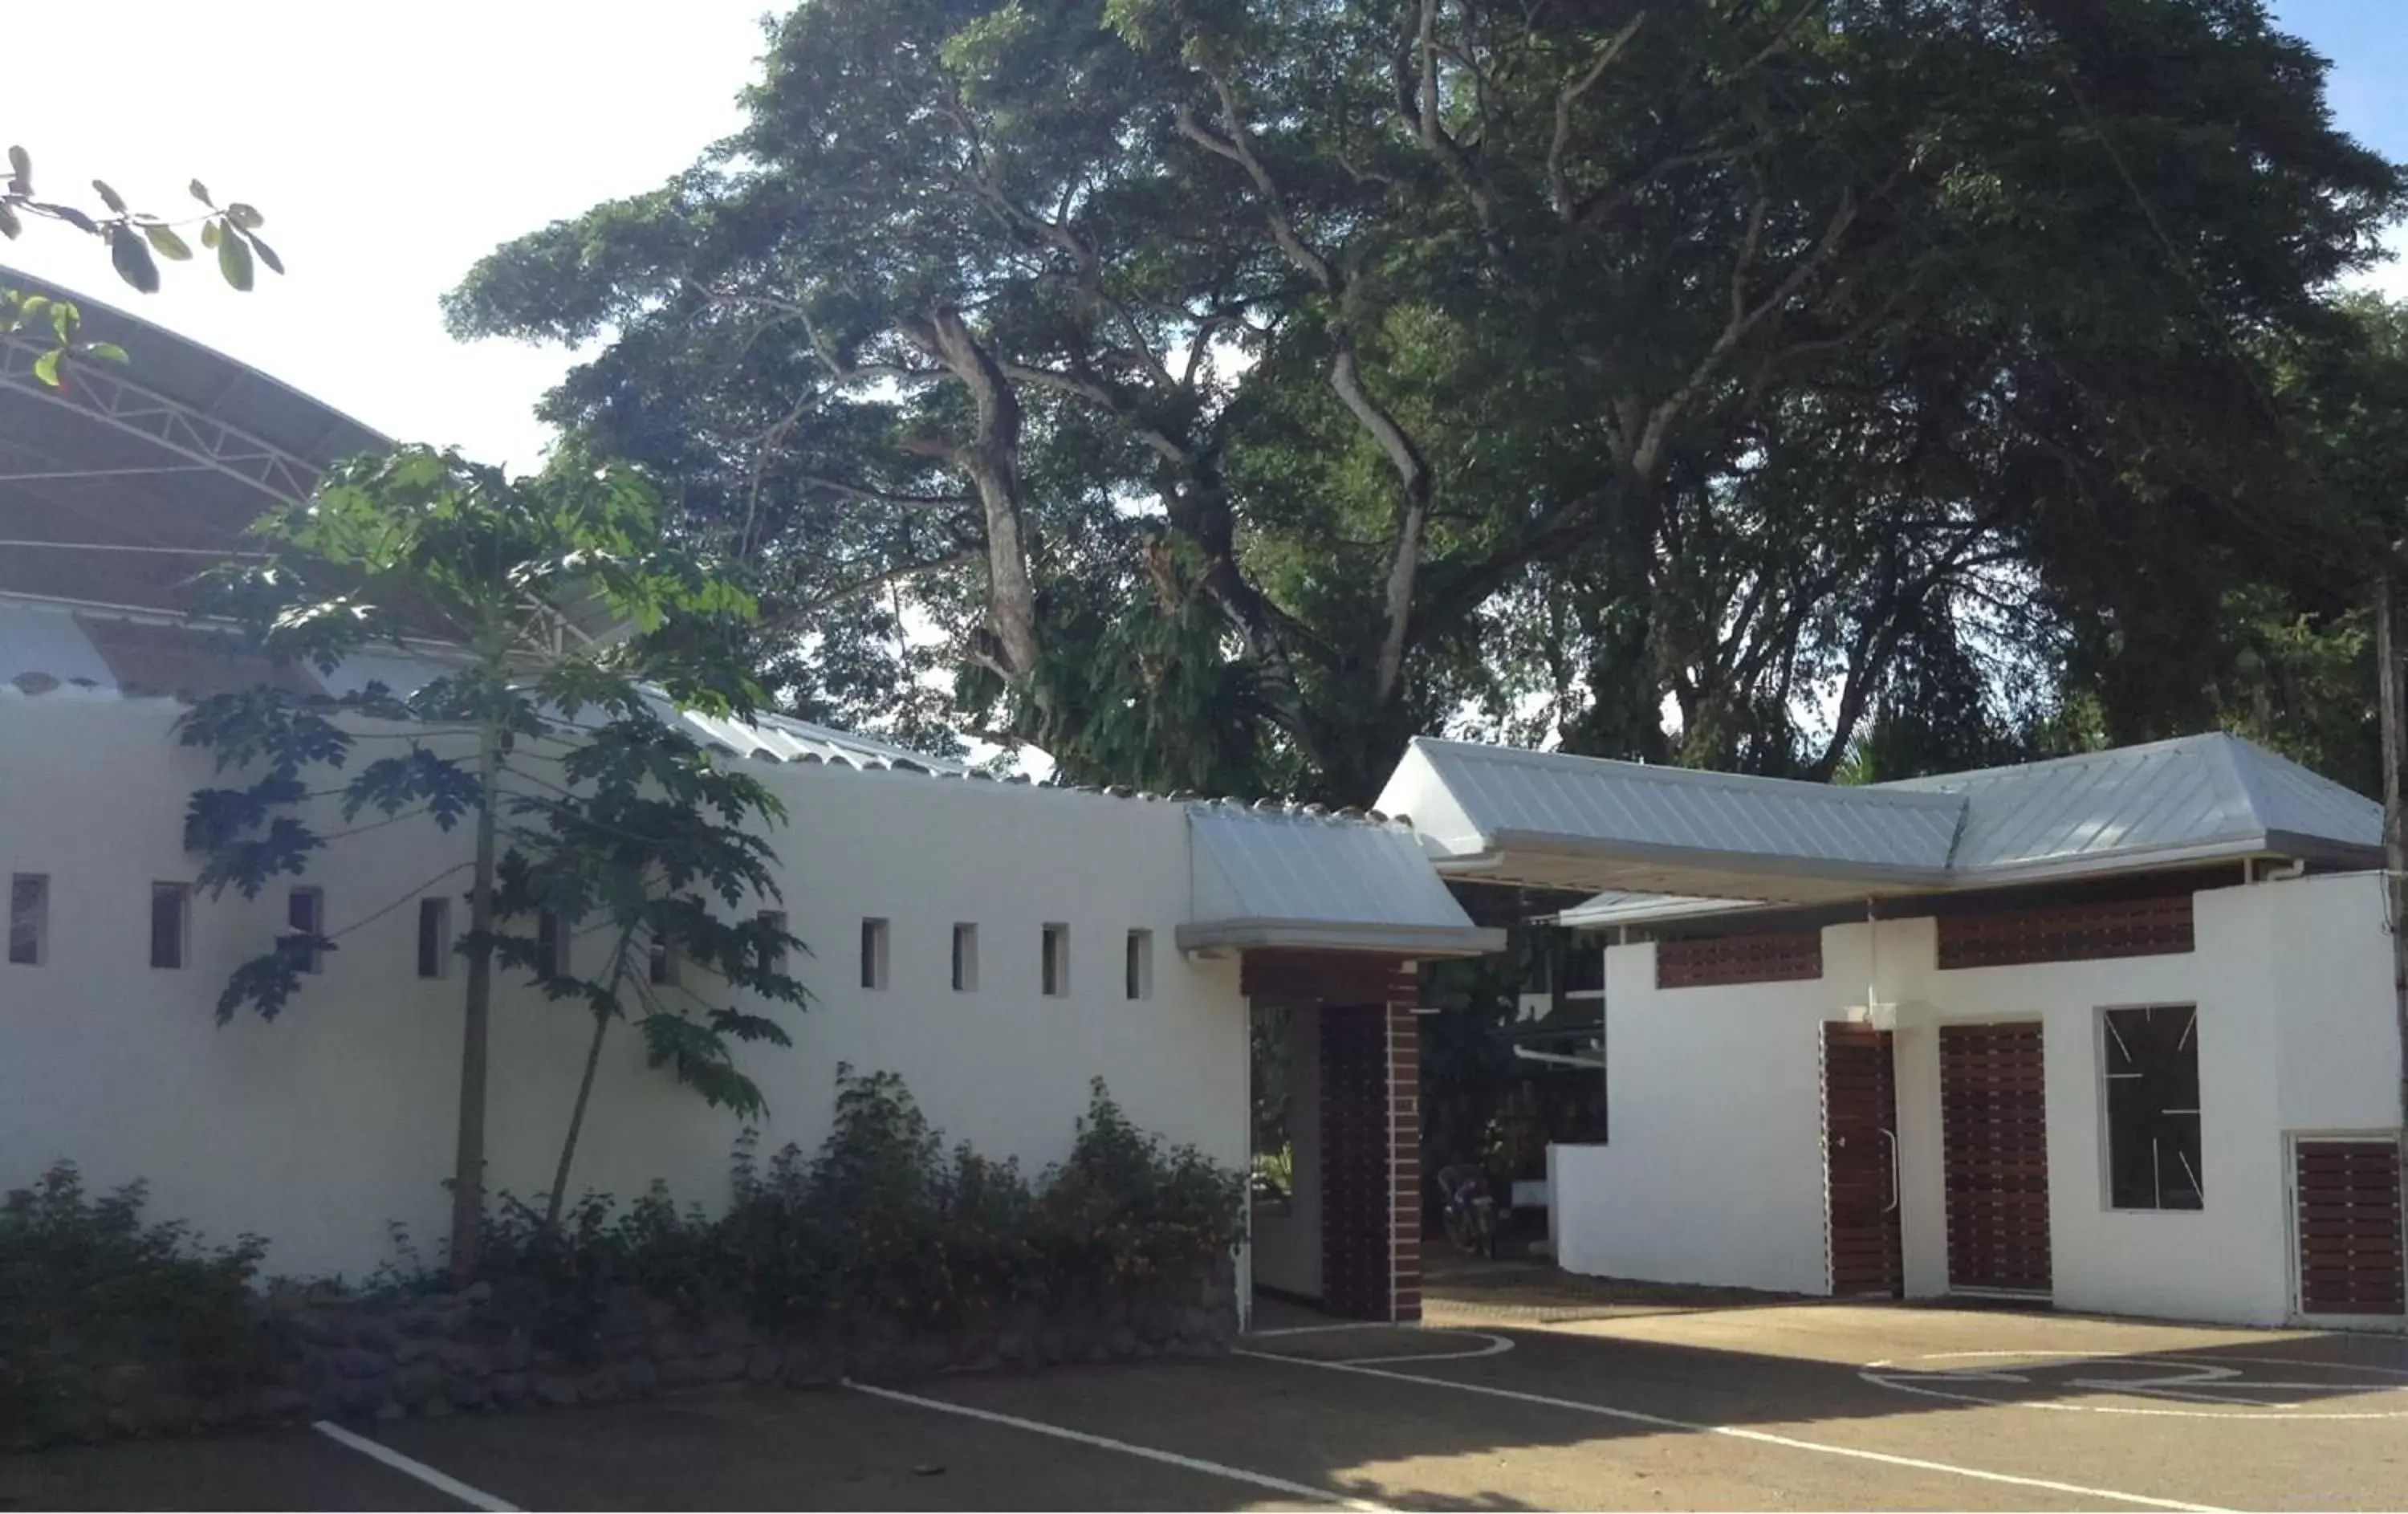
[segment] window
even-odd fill
[[[191,887],[182,883],[153,883],[151,894],[150,959],[152,969],[179,970],[185,965],[188,944]]]
[[[1125,998],[1134,1001],[1150,999],[1153,986],[1152,932],[1146,930],[1132,930],[1127,932],[1125,946]]]
[[[2110,1207],[2140,1210],[2199,1209],[2203,1207],[2200,1087],[2196,1006],[2169,1005],[2104,1010],[2103,1017]]]
[[[538,912],[537,922],[537,958],[536,972],[538,978],[547,980],[566,974],[568,969],[566,944],[562,920],[557,912],[547,909]]]
[[[889,980],[889,922],[882,918],[864,918],[861,923],[860,946],[860,982],[862,988],[882,990],[887,988]]]
[[[960,992],[974,992],[978,985],[978,927],[973,923],[957,923],[953,927],[952,943],[951,984],[953,990]]]
[[[423,979],[439,979],[448,975],[448,966],[451,957],[450,902],[449,899],[422,899],[419,908],[417,934],[417,975]]]
[[[10,893],[7,962],[18,965],[39,965],[46,958],[47,940],[48,875],[17,874],[12,877]]]
[[[316,942],[324,935],[323,893],[318,887],[294,887],[288,895],[287,924],[292,936],[310,939],[294,941],[290,949],[301,973],[322,973],[324,951]]]
[[[781,942],[765,943],[759,960],[760,970],[767,973],[782,976],[787,973],[788,960],[786,949]],[[765,929],[782,937],[787,930],[787,915],[779,910],[761,910],[756,917]]]
[[[1041,989],[1046,996],[1063,996],[1068,994],[1068,925],[1055,923],[1043,926],[1041,941]]]
[[[676,984],[679,980],[677,955],[669,943],[656,937],[650,942],[648,952],[648,979],[652,985],[667,986]]]

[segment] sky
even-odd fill
[[[254,203],[290,272],[237,296],[205,265],[169,266],[165,291],[145,298],[116,281],[97,243],[50,224],[0,248],[0,260],[115,304],[241,359],[398,439],[457,445],[474,457],[523,469],[538,463],[547,434],[530,410],[571,361],[564,352],[507,342],[455,343],[443,330],[437,301],[479,256],[517,234],[663,180],[738,123],[735,99],[761,50],[760,0],[415,0],[406,7],[254,0],[234,7],[171,0],[118,0],[72,31],[74,67],[13,68],[0,105],[0,137],[33,152],[38,187],[64,194],[104,177],[138,207],[172,214],[197,176],[220,200]],[[2408,155],[2408,7],[2399,0],[2278,0],[2278,19],[2335,61],[2329,98],[2341,126],[2396,159]],[[2408,298],[2408,256],[2370,281]]]

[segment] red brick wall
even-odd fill
[[[1420,1318],[1420,1140],[1418,1027],[1409,1003],[1358,1006],[1324,1005],[1321,1014],[1323,1304],[1330,1312],[1347,1319],[1412,1320]]]

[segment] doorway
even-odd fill
[[[2052,1290],[2046,1117],[2042,1031],[2039,1021],[2004,1024],[1942,1026],[1939,1032],[1949,1288],[1953,1291],[2045,1296]]]
[[[1829,1277],[1833,1297],[1903,1297],[1904,1275],[1892,1033],[1854,1022],[1826,1022],[1822,1043]]]

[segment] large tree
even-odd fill
[[[797,708],[926,742],[974,728],[1038,741],[1071,773],[1175,787],[1297,787],[1359,800],[1412,731],[1468,721],[1592,752],[1828,775],[1879,709],[1941,685],[1995,704],[2019,671],[2044,688],[2107,632],[2145,642],[2247,587],[2271,553],[2329,552],[2347,530],[2330,492],[2302,478],[2279,360],[2310,368],[2348,332],[2321,298],[2401,203],[2401,173],[2331,127],[2317,59],[2248,0],[814,0],[774,26],[745,129],[667,186],[531,234],[481,262],[450,303],[459,330],[605,343],[548,402],[551,417],[681,481],[685,525],[756,559],[769,578],[760,652]],[[963,670],[949,699],[924,685],[944,662]]]

